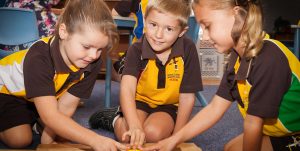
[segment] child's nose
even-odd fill
[[[210,39],[209,35],[207,30],[205,30],[203,31],[202,40],[206,40],[209,41]]]
[[[162,28],[158,28],[156,31],[155,36],[158,38],[162,38],[163,36],[163,29]]]
[[[96,49],[91,49],[88,54],[88,57],[94,60],[97,59],[98,54],[97,56],[97,54],[98,50]]]

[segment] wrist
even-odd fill
[[[135,121],[137,120],[129,122],[128,123],[128,128],[131,129],[142,129],[142,125],[139,120]]]
[[[172,139],[172,143],[173,141],[176,145],[176,146],[183,142],[184,142],[184,141],[181,135],[179,134],[181,133],[176,133],[170,137]]]
[[[133,124],[135,125],[131,125],[129,126],[129,130],[138,129],[142,130],[142,128],[140,124]]]
[[[97,135],[95,135],[92,137],[90,137],[88,142],[87,145],[92,147],[92,148],[98,144],[100,143],[98,142],[104,142],[101,140],[105,139],[103,136],[99,135],[95,134]]]

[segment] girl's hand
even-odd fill
[[[124,145],[112,139],[104,137],[103,137],[99,139],[94,141],[94,143],[91,147],[94,149],[92,150],[99,151],[114,151],[123,150],[121,151],[129,149],[129,147],[127,147]]]
[[[170,137],[168,138],[167,138],[158,142],[158,143],[152,145],[147,147],[142,148],[143,151],[158,151],[156,150],[163,151],[171,151],[176,147],[177,143],[177,141],[173,138],[175,137]]]
[[[143,147],[141,146],[145,143],[146,139],[145,141],[145,135],[144,131],[140,128],[135,128],[131,129],[123,134],[122,139],[122,141],[125,141],[126,139],[126,137],[130,137],[130,147],[133,149],[139,149]]]

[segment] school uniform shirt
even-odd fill
[[[282,136],[291,135],[294,133],[300,132],[300,90],[300,65],[299,61],[288,48],[278,41],[266,38],[264,41],[263,47],[258,56],[252,59],[248,60],[245,58],[241,58],[236,52],[232,52],[229,63],[218,90],[216,94],[219,96],[231,101],[237,100],[239,109],[245,119],[246,113],[252,115],[260,117],[264,119],[263,132],[265,135],[278,137]]]
[[[88,98],[90,95],[96,79],[97,75],[100,70],[100,59],[92,63],[85,68],[79,69],[74,66],[67,66],[63,59],[59,49],[59,39],[55,37],[46,37],[36,42],[27,50],[17,52],[0,60],[0,93],[12,95],[28,99],[41,96],[55,96],[58,98],[66,91],[75,96],[81,98]]]
[[[177,41],[173,44],[171,52],[167,61],[164,66],[160,60],[159,60],[148,42],[144,36],[141,41],[137,42],[131,46],[127,52],[124,66],[123,75],[132,75],[138,79],[136,91],[136,95],[135,100],[147,103],[152,108],[159,106],[157,105],[173,104],[178,105],[179,99],[179,93],[194,93],[198,91],[202,90],[202,84],[199,61],[197,51],[195,45],[192,40],[186,37],[182,37],[177,39]]]

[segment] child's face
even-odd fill
[[[198,22],[203,30],[203,35],[202,40],[206,40],[210,41],[217,50],[217,51],[221,53],[228,52],[230,48],[234,46],[233,38],[232,40],[231,34],[232,28],[235,20],[234,17],[233,10],[225,9],[215,10],[210,8],[207,4],[208,3],[206,0],[202,0],[199,4],[195,4],[193,8],[197,22]]]
[[[103,49],[108,45],[108,40],[109,42],[108,36],[104,35],[101,31],[97,30],[94,28],[87,25],[82,25],[82,31],[76,31],[72,34],[69,34],[65,29],[65,27],[61,27],[59,29],[59,34],[61,39],[60,44],[60,50],[63,58],[65,62],[68,66],[74,65],[78,68],[84,68],[91,63],[99,58]],[[64,24],[60,25],[64,26]]]
[[[147,40],[151,46],[153,50],[158,52],[167,50],[168,49],[172,46],[177,39],[177,38],[182,36],[185,32],[187,30],[182,30],[182,28],[180,27],[178,19],[173,15],[169,13],[163,13],[154,9],[149,12],[149,13],[146,19],[145,17],[145,35]]]

